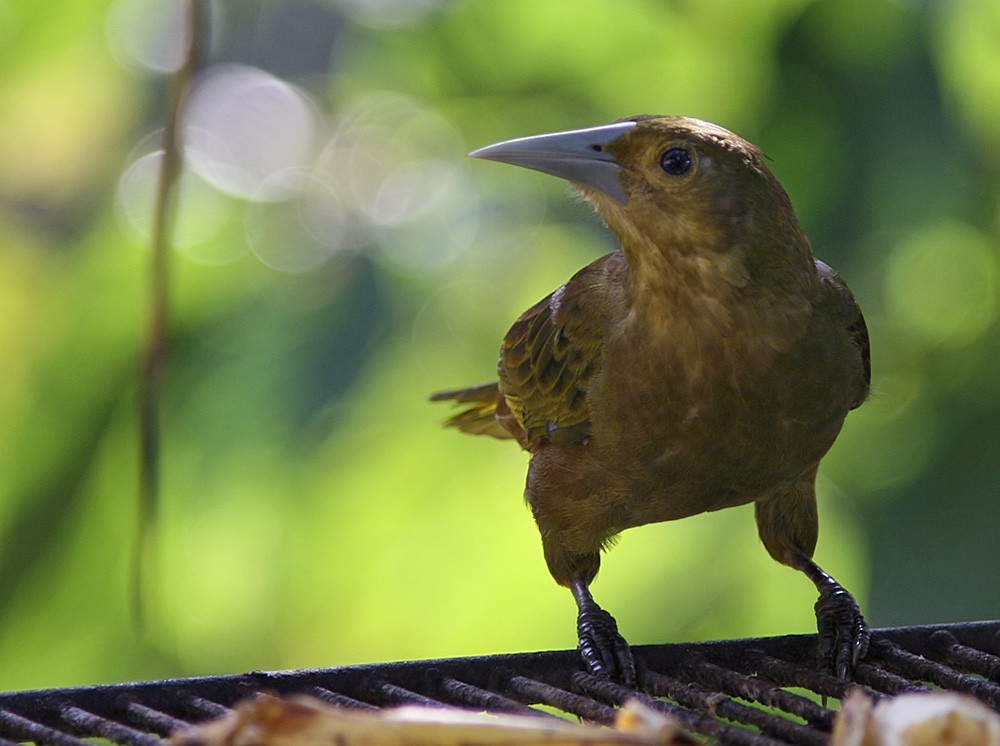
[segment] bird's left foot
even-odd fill
[[[573,578],[569,583],[578,607],[577,629],[578,633],[578,649],[586,667],[592,674],[615,680],[626,686],[635,687],[637,682],[636,667],[631,648],[619,632],[615,619],[595,602],[589,590],[587,582],[580,578]]]
[[[831,579],[831,583],[821,588],[819,598],[815,605],[819,636],[819,661],[821,669],[834,672],[840,680],[846,680],[852,674],[860,659],[864,658],[868,650],[871,634],[869,626],[864,618],[854,597],[842,586]]]
[[[626,686],[632,687],[636,686],[636,666],[630,647],[618,630],[615,619],[606,611],[595,604],[593,606],[581,609],[578,616],[578,649],[586,666],[591,673],[615,680]]]

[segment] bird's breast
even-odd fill
[[[841,337],[821,319],[805,319],[799,339],[781,350],[758,325],[729,313],[724,329],[708,314],[666,326],[643,324],[635,315],[609,338],[600,370],[589,392],[593,446],[607,464],[618,471],[634,503],[626,519],[629,525],[670,519],[749,502],[795,479],[817,463],[835,439],[850,405],[849,367]]]

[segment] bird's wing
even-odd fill
[[[863,377],[863,385],[860,386],[852,408],[860,406],[868,396],[871,380],[871,362],[870,341],[867,327],[863,314],[852,293],[841,277],[829,266],[817,259],[815,263],[820,277],[828,292],[831,293],[844,323],[844,328],[857,346],[862,363]]]
[[[610,293],[620,285],[618,275],[624,270],[624,259],[619,251],[599,259],[578,272],[567,283],[523,313],[508,332],[503,341],[499,369],[501,391],[513,416],[524,429],[528,447],[532,448],[541,442],[584,442],[589,435],[590,415],[587,400],[588,385],[600,362],[602,343],[610,314]]]

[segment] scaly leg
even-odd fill
[[[578,649],[589,671],[596,675],[614,679],[627,686],[634,687],[636,683],[636,667],[630,647],[618,631],[615,619],[595,602],[589,590],[588,584],[579,577],[574,577],[569,584],[579,610],[577,623],[578,633]]]
[[[805,554],[800,554],[798,566],[813,582],[821,594],[815,605],[819,636],[819,659],[821,667],[835,672],[839,679],[846,680],[860,659],[867,654],[871,636],[870,629],[854,597],[841,585]]]

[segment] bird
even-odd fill
[[[626,529],[753,503],[759,538],[773,559],[802,573],[817,586],[817,665],[845,680],[868,651],[871,632],[854,596],[812,559],[819,534],[815,485],[818,465],[837,437],[848,413],[867,399],[871,381],[870,341],[862,311],[842,277],[814,255],[787,193],[766,165],[761,149],[717,124],[681,116],[641,115],[593,127],[508,140],[471,152],[472,157],[521,166],[564,179],[575,186],[618,240],[619,247],[579,270],[564,284],[519,315],[502,340],[496,381],[431,395],[462,407],[445,423],[466,432],[515,440],[530,456],[524,495],[540,532],[544,559],[555,582],[570,589],[577,605],[578,651],[588,672],[635,686],[637,663],[613,616],[596,603],[590,588],[600,566],[602,552]]]

